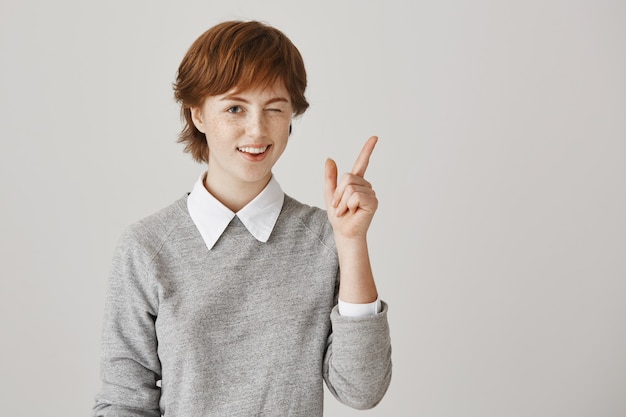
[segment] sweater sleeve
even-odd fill
[[[161,367],[157,352],[157,340],[155,331],[156,307],[156,291],[147,280],[146,267],[149,258],[136,242],[131,233],[127,232],[120,241],[113,260],[105,306],[101,352],[101,372],[102,388],[97,396],[93,411],[93,417],[123,416],[128,417],[157,417],[161,415],[159,408],[160,390],[156,383],[160,379]]]
[[[392,367],[391,358],[391,346],[387,316],[388,307],[386,303],[382,302],[382,311],[375,316],[363,317],[347,317],[339,315],[337,305],[332,309],[331,316],[332,332],[328,339],[327,347],[324,362],[324,378],[331,393],[341,402],[356,409],[368,409],[377,405],[385,394],[390,383]]]

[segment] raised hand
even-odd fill
[[[356,239],[365,238],[366,234],[378,205],[376,195],[371,185],[364,177],[370,158],[378,139],[376,136],[372,136],[365,143],[350,173],[344,174],[338,182],[337,166],[333,159],[327,159],[325,166],[325,197],[327,213],[336,238]]]

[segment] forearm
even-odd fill
[[[365,237],[351,238],[346,238],[335,235],[335,240],[337,248],[340,270],[341,274],[339,292],[339,298],[343,301],[350,303],[370,303],[376,301],[378,295],[372,271],[369,255],[367,241]]]

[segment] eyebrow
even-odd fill
[[[220,99],[220,101],[239,101],[247,104],[251,103],[249,101],[239,96],[235,95],[229,95]],[[271,104],[277,102],[284,102],[288,103],[290,101],[289,100],[283,97],[276,97],[272,98],[263,104],[266,105]]]

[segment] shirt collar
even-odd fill
[[[187,200],[187,204],[190,216],[200,233],[208,249],[211,250],[233,218],[237,216],[252,235],[261,242],[267,242],[280,213],[284,200],[284,194],[280,186],[273,176],[267,186],[250,202],[238,212],[234,213],[208,192],[204,186],[205,171],[197,180]]]

